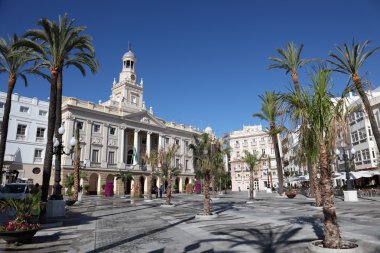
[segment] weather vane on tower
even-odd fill
[[[128,51],[132,51],[132,43],[128,42]]]

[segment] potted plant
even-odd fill
[[[295,198],[295,197],[297,194],[297,192],[292,189],[294,188],[290,185],[289,184],[287,191],[285,193],[288,198]]]
[[[90,185],[87,184],[83,186],[83,188],[85,191],[85,195],[88,195],[89,193]]]
[[[16,199],[7,199],[0,202],[0,209],[3,211],[14,210],[16,214],[16,217],[0,227],[0,237],[8,243],[21,242],[25,243],[30,241],[40,228],[40,224],[32,220],[32,215],[39,206],[41,193],[39,191],[38,193],[20,200]]]

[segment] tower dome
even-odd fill
[[[212,128],[208,126],[208,127],[205,128],[204,132],[210,135],[214,134],[213,133],[213,132]]]
[[[123,58],[123,60],[127,58],[130,59],[135,59],[136,58],[134,54],[131,50],[130,48],[129,51],[124,54],[122,60]]]

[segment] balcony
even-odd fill
[[[101,167],[101,163],[99,162],[92,162],[91,160],[90,165],[92,167]]]
[[[45,138],[43,137],[36,137],[36,142],[41,143],[43,143],[45,140]]]
[[[25,135],[17,134],[16,136],[16,140],[25,140],[26,138],[26,136]]]
[[[34,163],[39,164],[41,164],[43,160],[42,157],[35,157],[34,159]]]

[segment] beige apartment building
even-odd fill
[[[275,156],[274,146],[271,137],[263,130],[261,125],[255,125],[251,126],[243,126],[243,129],[231,132],[230,135],[231,159],[230,157],[231,170],[232,191],[246,191],[249,189],[250,175],[248,166],[243,162],[244,150],[247,150],[252,153],[256,152],[261,159],[257,166],[257,171],[254,176],[254,190],[266,190],[272,187],[277,188],[278,186],[277,166]],[[281,146],[280,148],[280,154],[282,155]]]

